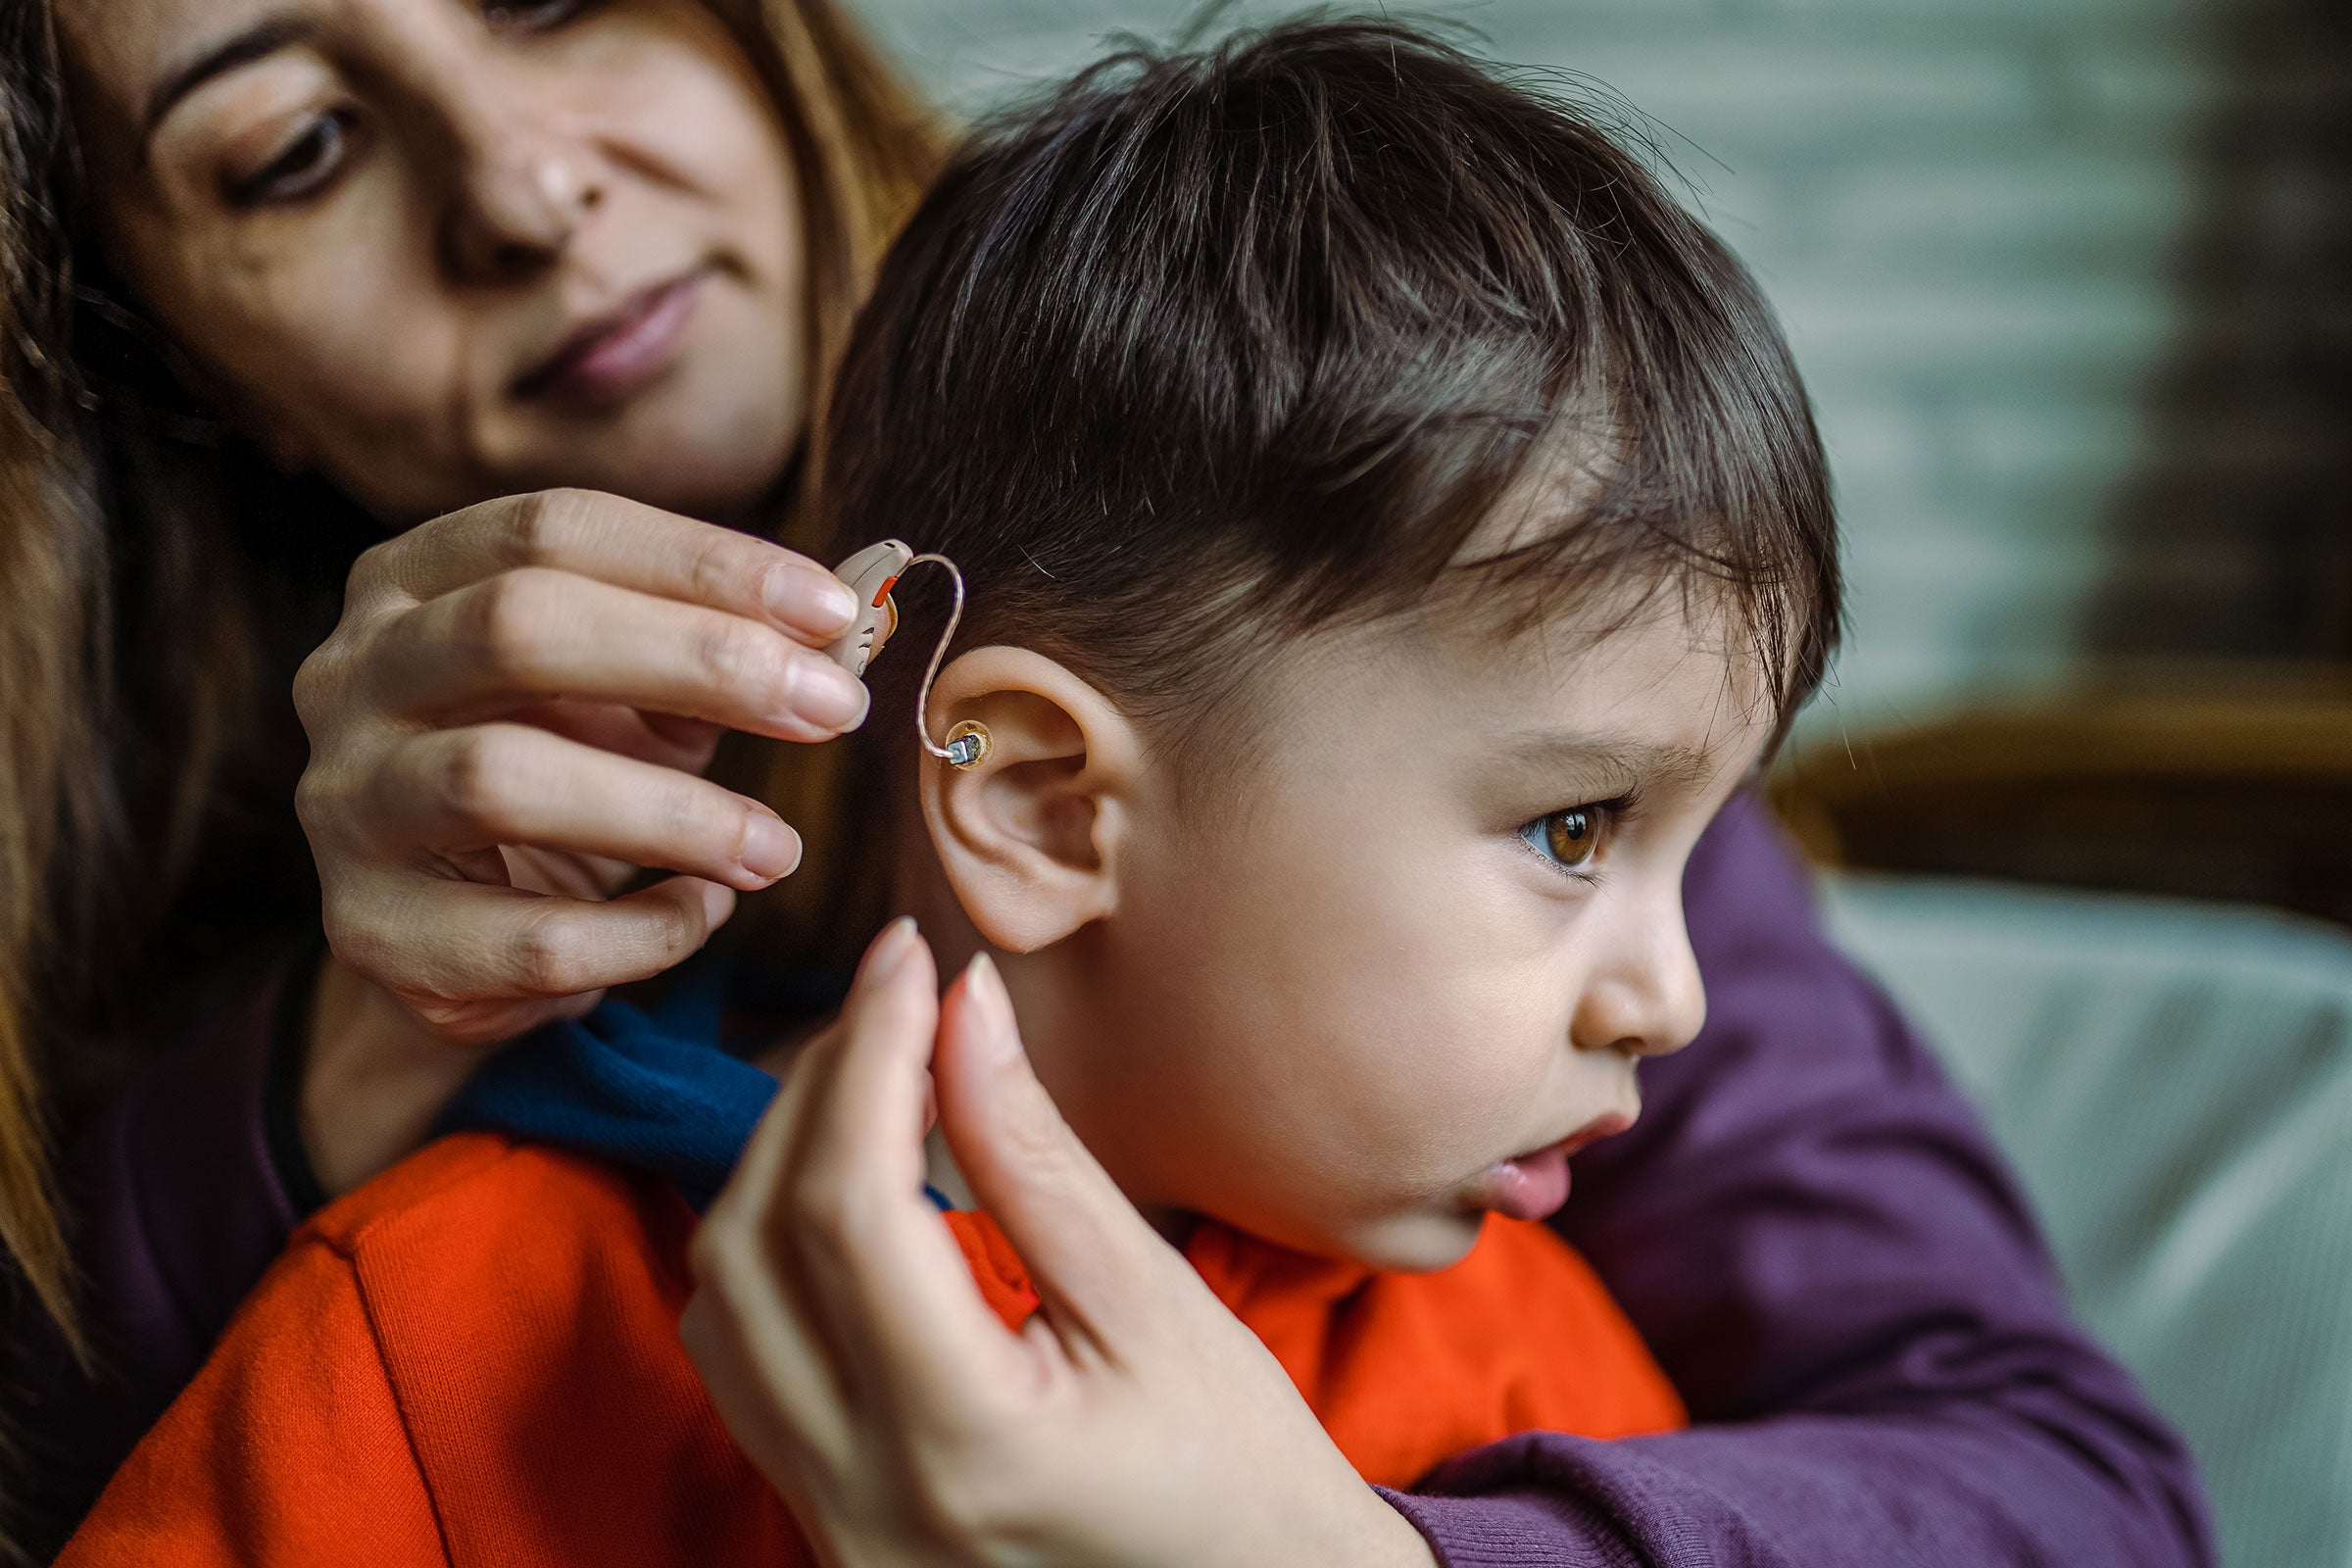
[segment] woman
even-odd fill
[[[108,1379],[50,1387],[24,1426],[53,1445],[44,1486],[67,1518],[180,1381],[302,1211],[412,1149],[482,1048],[671,965],[798,858],[792,831],[756,798],[703,781],[719,728],[798,742],[856,724],[863,696],[810,653],[842,623],[819,570],[744,533],[783,527],[813,396],[873,250],[931,158],[923,123],[819,0],[707,10],[686,0],[57,0],[53,30],[22,7],[8,61],[14,317],[7,561],[14,818],[6,842],[15,1123],[0,1123],[7,1237],[40,1298],[63,1315],[63,1254],[32,1158],[32,1028],[61,1074],[102,1031],[152,1041],[166,1025],[133,1006],[183,975],[211,988],[180,1010],[192,1040],[121,1090],[83,1137],[75,1169],[88,1324],[112,1355]],[[1475,1455],[1441,1496],[1396,1499],[1436,1551],[1457,1560],[1583,1561],[1630,1546],[1645,1558],[1883,1563],[1931,1539],[1953,1561],[2196,1562],[2205,1548],[2184,1457],[2118,1372],[2072,1328],[2007,1178],[1915,1042],[1813,932],[1800,884],[1752,805],[1719,821],[1690,873],[1690,923],[1717,1007],[1707,1093],[1660,1071],[1643,1126],[1583,1171],[1572,1227],[1703,1419],[1746,1420],[1634,1448],[1538,1441]],[[293,686],[312,755],[300,791],[333,958],[309,946],[289,768],[270,771],[272,694],[326,626],[348,570],[342,617]],[[1157,1381],[1199,1393],[1228,1386],[1195,1336],[1140,1334]],[[1184,1438],[1148,1399],[1120,1416],[1139,1452]],[[1115,1491],[1085,1488],[1071,1535],[1126,1516]],[[1203,1508],[1278,1503],[1286,1473],[1271,1461],[1250,1478],[1264,1495],[1194,1498]]]
[[[9,729],[0,883],[0,1227],[42,1307],[68,1324],[64,1253],[38,1170],[33,1060],[46,1060],[70,1119],[108,1086],[100,1042],[150,1043],[170,1026],[268,1013],[281,977],[291,1009],[316,993],[319,1045],[275,1123],[337,1190],[403,1153],[468,1062],[318,952],[318,894],[291,799],[304,740],[286,697],[298,662],[328,632],[359,551],[392,536],[354,579],[346,636],[368,651],[320,659],[305,691],[316,729],[309,802],[324,842],[341,838],[340,779],[419,831],[371,815],[367,856],[327,854],[327,917],[345,953],[451,937],[467,956],[560,962],[566,931],[652,974],[697,947],[738,890],[772,883],[798,857],[795,835],[755,800],[701,781],[717,725],[808,741],[855,721],[863,690],[814,653],[848,612],[829,574],[757,538],[789,519],[813,394],[882,242],[930,172],[937,132],[828,4],[705,7],[683,0],[341,6],[73,1],[9,11],[7,504],[0,548]],[[531,801],[628,800],[608,833],[572,848],[628,852],[631,812],[697,843],[663,852],[691,872],[551,920],[518,887],[618,892],[616,863],[581,854],[498,857],[499,833],[453,835],[430,808],[481,807],[463,782],[536,768],[568,781]],[[160,1406],[138,1388],[158,1345],[147,1318],[125,1328],[104,1222],[84,1237],[94,1347],[116,1373],[97,1391],[60,1390],[57,1416],[94,1425],[108,1458]],[[202,1202],[172,1244],[243,1275],[275,1251],[283,1217],[252,1232],[238,1199]],[[587,697],[613,681],[662,702],[658,717]],[[417,886],[481,897],[470,918],[444,898],[404,927]],[[217,1309],[172,1326],[171,1361],[218,1327]],[[463,1019],[477,1039],[529,1022],[528,1006]],[[262,1198],[281,1204],[276,1163],[244,1159]],[[174,1095],[173,1133],[222,1125]],[[554,635],[516,642],[516,619],[546,614]],[[665,510],[548,485],[625,491]],[[27,1441],[63,1436],[31,1410]]]

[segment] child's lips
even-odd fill
[[[1571,1186],[1568,1158],[1592,1143],[1630,1128],[1635,1118],[1623,1112],[1610,1112],[1593,1119],[1569,1137],[1551,1145],[1496,1163],[1489,1168],[1481,1184],[1480,1206],[1516,1220],[1542,1220],[1565,1204]]]
[[[1480,1206],[1513,1219],[1542,1220],[1564,1205],[1571,1186],[1566,1153],[1556,1147],[1499,1162],[1489,1169],[1484,1180]]]

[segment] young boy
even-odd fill
[[[1679,902],[1688,852],[1823,669],[1838,615],[1834,531],[1820,449],[1788,355],[1745,271],[1598,127],[1400,27],[1345,24],[1290,25],[1202,56],[1116,60],[974,139],[895,247],[844,370],[820,462],[836,553],[904,532],[960,564],[971,608],[924,722],[983,728],[985,753],[960,768],[919,755],[906,726],[921,654],[885,657],[842,832],[949,958],[995,956],[1040,1079],[1115,1181],[1261,1334],[1298,1319],[1297,1253],[1374,1271],[1317,1308],[1307,1398],[1366,1478],[1399,1486],[1457,1449],[1532,1426],[1612,1435],[1676,1423],[1674,1396],[1588,1271],[1540,1222],[1567,1199],[1569,1155],[1637,1113],[1636,1061],[1689,1042],[1704,1009]],[[449,1136],[309,1225],[70,1546],[64,1562],[788,1562],[804,1549],[783,1505],[727,1440],[676,1342],[691,1209],[722,1180],[773,1083],[676,1025],[616,1008],[515,1048],[467,1094]],[[949,1216],[994,1305],[1015,1321],[1029,1301],[985,1221]],[[1447,1335],[1392,1334],[1389,1325],[1437,1301]],[[1335,1408],[1311,1369],[1375,1406]]]

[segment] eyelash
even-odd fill
[[[1514,836],[1529,856],[1552,873],[1587,885],[1599,880],[1593,866],[1638,808],[1638,796],[1632,791],[1607,800],[1581,804],[1546,812],[1522,824]],[[1547,824],[1570,813],[1583,813],[1593,819],[1592,831],[1595,841],[1584,860],[1572,865],[1560,861],[1544,845]]]
[[[341,154],[356,125],[350,113],[338,110],[315,118],[264,167],[254,173],[228,181],[227,200],[239,207],[297,204],[325,190],[342,165]],[[482,10],[485,24],[493,29],[549,30],[568,23],[598,2],[589,0],[488,0]],[[329,138],[323,150],[327,160],[305,166],[301,160],[323,136]]]
[[[270,162],[254,173],[230,180],[226,193],[233,206],[248,207],[296,203],[322,192],[342,166],[342,153],[356,126],[348,111],[336,110],[314,117]],[[323,161],[314,159],[306,166],[304,159],[309,150],[320,144],[323,137]]]
[[[519,26],[543,28],[559,25],[587,8],[595,0],[491,0],[483,6],[484,21],[493,28]]]

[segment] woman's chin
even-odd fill
[[[606,491],[687,516],[748,524],[773,494],[796,454],[800,432],[731,430],[718,421],[698,422],[690,418],[662,417],[618,421],[599,438],[545,443],[543,458],[509,468],[516,477],[502,494],[565,487]]]
[[[705,463],[650,462],[632,466],[627,478],[603,487],[650,506],[693,517],[749,527],[771,525],[775,519],[760,514],[790,464],[792,452],[788,450],[758,462],[741,461],[733,454],[713,452]]]
[[[790,467],[805,435],[807,409],[799,394],[781,389],[773,397],[747,397],[742,389],[749,372],[729,356],[693,356],[672,368],[662,379],[615,407],[584,408],[526,402],[505,407],[475,434],[475,454],[485,471],[500,477],[500,495],[564,487],[603,490],[690,516],[748,522]]]

